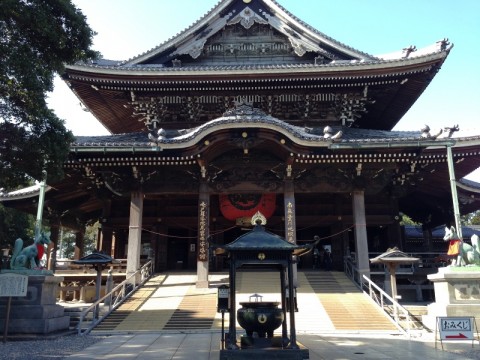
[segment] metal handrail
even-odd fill
[[[96,326],[102,321],[114,310],[119,306],[152,276],[153,272],[153,262],[150,260],[134,273],[129,276],[121,283],[116,286],[110,291],[90,305],[90,306],[82,311],[77,327],[78,335],[86,335]],[[84,327],[84,322],[87,322],[87,317],[91,315],[91,321],[89,325]],[[139,279],[137,284],[137,278]]]
[[[412,316],[409,311],[390,296],[370,279],[364,275],[362,277],[362,290],[381,308],[383,312],[387,314],[397,327],[405,333],[410,335],[412,328],[413,321]],[[365,290],[368,289],[368,292]]]
[[[413,317],[407,309],[400,304],[377,285],[368,277],[365,275],[361,275],[351,258],[345,258],[344,267],[345,274],[366,294],[379,306],[384,313],[386,313],[396,326],[403,332],[410,335],[413,328]]]

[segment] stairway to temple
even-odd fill
[[[211,287],[207,289],[196,289],[196,274],[189,273],[157,274],[91,332],[98,334],[105,333],[142,331],[221,330],[221,314],[217,313],[217,285],[228,283],[228,274],[210,274]],[[299,310],[295,315],[297,333],[322,333],[344,331],[352,331],[399,332],[385,314],[341,272],[308,271],[298,273],[297,301]],[[250,295],[260,295],[263,301],[280,301],[280,276],[278,272],[245,272],[237,272],[236,292],[237,308],[241,307],[239,303],[256,300]],[[228,329],[228,314],[225,314],[224,325]]]
[[[396,327],[377,305],[359,289],[354,284],[344,273],[338,272],[316,271],[302,273],[314,291],[329,317],[336,331],[342,330],[398,331]]]

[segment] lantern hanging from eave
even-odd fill
[[[227,219],[233,221],[239,218],[251,217],[258,211],[262,213],[267,219],[273,215],[276,205],[276,196],[274,193],[260,194],[245,194],[220,194],[219,198],[220,204],[220,210],[223,216]]]

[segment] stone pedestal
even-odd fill
[[[433,282],[435,294],[435,303],[428,305],[428,315],[423,317],[424,324],[433,330],[435,329],[436,317],[471,317],[480,318],[480,267],[451,267],[439,268],[439,272],[427,276],[429,280]]]
[[[56,296],[58,287],[63,278],[50,275],[29,275],[27,293],[26,297],[12,297],[9,321],[8,334],[46,334],[69,329],[70,317],[64,314],[64,308],[56,303]],[[7,297],[0,297],[0,328],[3,332],[6,317]]]

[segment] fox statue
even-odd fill
[[[471,236],[471,241],[472,245],[462,242],[464,241],[458,237],[456,229],[453,226],[449,228],[447,226],[445,229],[445,234],[443,240],[452,243],[458,242],[459,245],[457,253],[449,253],[449,255],[457,256],[452,260],[451,266],[459,266],[476,265],[480,265],[480,257],[479,240],[479,236],[475,234]]]
[[[40,233],[35,239],[33,244],[23,248],[23,240],[19,237],[15,242],[14,249],[12,255],[10,263],[10,268],[13,270],[17,270],[34,269],[39,267],[39,256],[40,252],[43,256],[43,251],[44,245],[47,245],[51,242],[48,236],[44,233]]]

